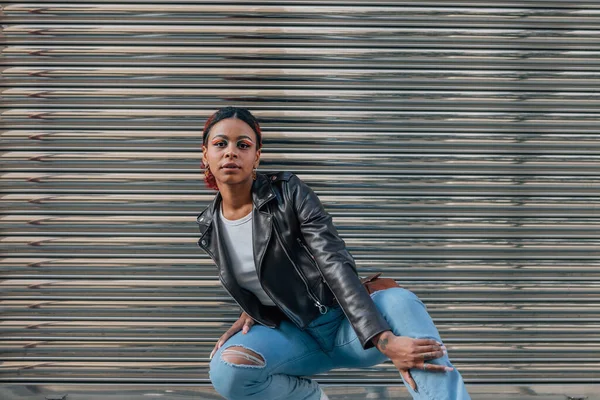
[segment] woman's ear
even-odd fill
[[[206,165],[208,164],[206,156],[207,149],[206,146],[202,145],[202,161],[204,165]]]
[[[255,169],[258,168],[259,162],[260,164],[261,149],[258,149],[256,153],[255,161],[254,166]]]

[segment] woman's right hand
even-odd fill
[[[386,331],[374,337],[373,342],[380,351],[390,359],[408,384],[416,391],[417,386],[409,370],[415,368],[433,372],[448,372],[453,370],[453,367],[431,363],[426,363],[426,361],[442,357],[447,354],[446,346],[433,339],[417,339],[401,336],[396,336],[390,331]]]
[[[242,313],[236,322],[220,337],[212,351],[210,355],[209,360],[213,357],[215,352],[233,335],[241,330],[245,335],[254,324],[254,321],[247,313],[243,312]]]

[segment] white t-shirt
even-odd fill
[[[261,287],[258,277],[253,256],[252,235],[252,210],[248,215],[236,220],[228,220],[223,216],[222,205],[219,209],[219,222],[226,249],[227,249],[233,270],[233,274],[239,285],[255,294],[262,304],[269,306],[274,306],[275,304]]]

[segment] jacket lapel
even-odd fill
[[[219,191],[213,201],[198,217],[197,220],[201,234],[199,242],[201,247],[202,247],[211,255],[218,267],[222,267],[223,271],[229,271],[229,261],[223,244],[218,239],[220,234],[217,219],[217,212],[219,211],[221,200],[221,195]],[[223,276],[228,277],[229,274]]]
[[[262,265],[262,261],[272,234],[272,215],[267,208],[262,209],[267,202],[275,197],[268,178],[263,174],[257,173],[257,178],[254,182],[252,192],[254,205],[253,224],[253,252],[255,265],[259,279],[261,277]]]

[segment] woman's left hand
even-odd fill
[[[409,371],[410,368],[417,368],[433,372],[445,372],[452,371],[453,368],[442,365],[426,363],[426,361],[441,357],[447,353],[445,346],[433,339],[415,339],[403,336],[396,336],[390,331],[386,331],[379,335],[374,341],[377,348],[390,359],[409,385],[416,391],[417,387]]]

